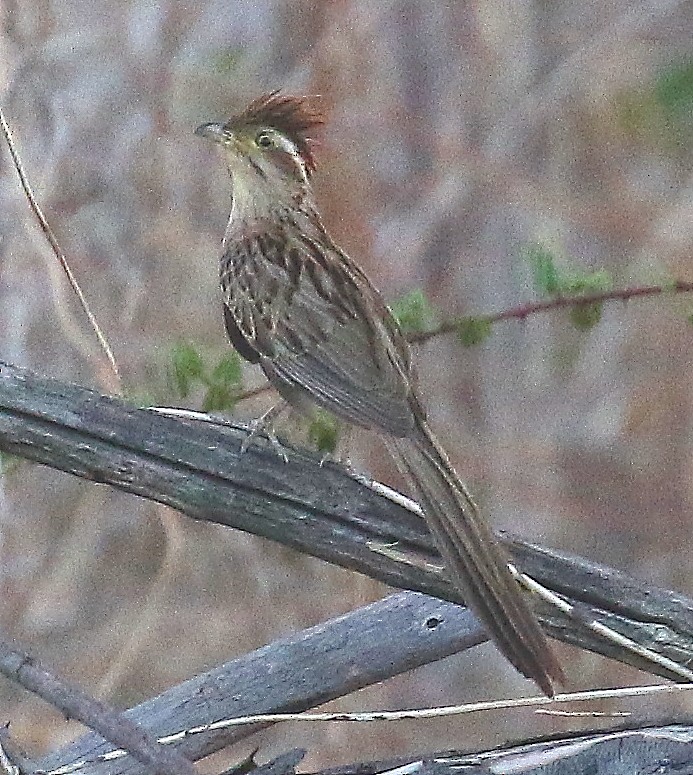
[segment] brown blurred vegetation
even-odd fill
[[[96,2],[7,1],[2,7],[0,82],[2,102],[38,197],[116,353],[129,395],[181,405],[165,379],[171,348],[187,340],[214,359],[227,352],[216,288],[217,254],[230,202],[228,179],[219,159],[191,133],[199,122],[220,118],[260,92],[275,88],[324,95],[331,117],[320,152],[317,192],[332,231],[392,300],[418,286],[448,316],[497,311],[534,297],[530,269],[521,256],[527,245],[542,244],[568,266],[609,269],[618,287],[693,278],[693,100],[692,3],[683,2],[513,2],[232,0]],[[499,325],[483,346],[465,350],[449,335],[421,345],[417,354],[433,425],[497,526],[623,568],[647,580],[693,595],[691,548],[692,465],[691,299],[680,296],[606,306],[598,326],[578,333],[563,312]],[[380,585],[250,537],[190,522],[170,510],[21,462],[0,479],[2,530],[2,629],[55,669],[117,705],[130,705],[209,666],[383,595]],[[109,390],[113,386],[86,322],[27,208],[6,152],[0,154],[0,356],[44,374]],[[418,750],[483,746],[537,732],[565,731],[583,722],[514,713],[455,721],[324,727],[285,725],[262,734],[262,756],[301,744],[313,751],[308,766]],[[452,703],[531,691],[490,645],[340,701],[342,709]],[[44,705],[3,682],[3,717],[27,746],[42,749],[78,732]],[[573,689],[645,680],[633,671],[562,648]],[[347,453],[356,464],[395,484],[398,480],[372,439],[353,433]],[[687,707],[682,697],[634,707],[639,717]],[[263,403],[238,406],[238,417],[258,415]]]

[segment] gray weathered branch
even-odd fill
[[[484,640],[483,630],[467,609],[416,593],[401,592],[345,615],[281,639],[182,683],[128,711],[126,715],[157,737],[206,724],[219,719],[278,712],[300,712],[398,674],[473,646]],[[184,737],[173,744],[178,752],[195,761],[257,732],[265,726],[256,724],[220,729]],[[86,759],[91,761],[111,748],[97,734],[89,733],[42,760],[41,766],[48,770]],[[84,775],[144,775],[145,770],[130,757],[106,763],[93,763],[84,769]]]
[[[486,775],[490,773],[520,773],[526,775],[583,775],[629,773],[656,773],[660,775],[689,775],[693,770],[693,727],[682,725],[605,730],[573,736],[534,742],[477,753],[460,753],[449,752],[420,759],[402,757],[396,760],[353,764],[313,773],[310,775],[393,775],[405,772],[417,775]]]
[[[318,456],[307,451],[289,451],[287,464],[261,438],[242,455],[239,448],[248,431],[241,427],[218,427],[194,421],[161,416],[80,387],[42,378],[7,364],[0,364],[0,449],[99,482],[170,505],[193,518],[223,524],[260,535],[394,586],[420,591],[444,599],[461,602],[447,582],[422,520],[408,509],[373,491],[339,464],[320,465]],[[511,539],[504,539],[517,567],[575,604],[586,618],[594,617],[641,644],[683,665],[693,660],[693,602],[677,594],[643,585],[622,573],[576,558]],[[538,614],[550,635],[670,678],[673,674],[593,634],[577,621],[533,599]]]
[[[83,691],[60,680],[27,655],[4,643],[0,643],[0,672],[52,704],[69,718],[73,718],[88,724],[107,738],[114,746],[121,746],[127,750],[152,773],[160,775],[195,775],[196,771],[192,764],[177,751],[159,744],[143,727],[136,724],[130,719],[101,702],[87,695]]]
[[[289,451],[287,464],[261,439],[242,456],[239,449],[247,430],[164,417],[72,385],[47,380],[7,364],[0,364],[0,449],[173,506],[194,518],[232,526],[266,537],[397,586],[452,600],[456,597],[445,580],[422,520],[402,505],[374,491],[340,465],[320,466],[318,457],[306,451]],[[481,642],[483,634],[466,610],[406,592],[271,645],[184,683],[128,712],[133,719],[144,724],[152,734],[160,735],[227,716],[308,708],[394,674]],[[505,540],[517,566],[576,605],[586,618],[594,617],[672,660],[685,664],[693,652],[693,603],[677,594],[647,587],[616,571],[516,541]],[[579,623],[534,600],[544,625],[556,637],[668,676],[667,668],[658,668],[591,633]],[[184,738],[178,750],[194,760],[254,732],[257,727]],[[101,738],[91,733],[40,763],[47,767],[72,762],[108,749]],[[126,757],[119,766],[91,765],[87,772],[142,773],[141,765]],[[266,677],[273,673],[280,679],[274,690]]]

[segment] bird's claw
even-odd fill
[[[275,452],[286,463],[290,462],[284,448],[274,431],[273,425],[275,421],[285,408],[285,404],[282,402],[273,406],[259,417],[249,422],[249,433],[243,441],[240,452],[242,456],[248,449],[256,436],[263,433],[267,436]]]

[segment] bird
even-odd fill
[[[564,683],[564,673],[512,571],[503,548],[430,427],[420,397],[417,376],[408,344],[387,303],[357,263],[334,242],[323,222],[313,192],[312,179],[316,169],[316,136],[326,119],[317,97],[288,95],[278,90],[263,94],[225,121],[202,123],[194,132],[220,146],[231,180],[231,210],[222,242],[219,272],[225,328],[231,344],[243,358],[261,368],[273,389],[293,408],[308,415],[319,406],[351,424],[379,433],[414,493],[453,587],[482,623],[505,657],[548,696],[554,696],[554,683]]]

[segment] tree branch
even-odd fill
[[[208,724],[216,720],[260,713],[303,711],[398,674],[473,646],[485,640],[484,631],[467,609],[416,593],[399,593],[345,615],[279,640],[187,681],[128,711],[126,715],[158,737]],[[216,729],[192,735],[183,735],[172,744],[177,751],[194,761],[254,734],[269,725],[256,725]],[[90,733],[44,759],[40,764],[48,770],[86,759],[90,762],[111,748],[97,735]],[[87,775],[144,775],[145,770],[130,757],[107,762],[90,764],[82,771]]]
[[[437,755],[427,755],[425,759],[405,757],[394,760],[351,764],[311,773],[311,775],[394,775],[398,773],[415,773],[419,775],[484,775],[491,773],[517,772],[526,775],[592,775],[596,773],[656,773],[660,775],[681,775],[690,773],[693,760],[693,727],[681,724],[661,727],[601,730],[576,736],[532,742],[478,753],[463,753],[447,752]]]
[[[113,744],[130,752],[138,761],[147,766],[147,771],[164,775],[195,775],[196,771],[192,764],[178,752],[161,745],[133,721],[76,688],[68,685],[46,670],[28,655],[0,642],[0,671],[9,678],[50,703],[67,717],[76,719],[97,731]]]
[[[239,451],[247,429],[222,427],[158,415],[79,387],[41,378],[12,366],[0,363],[0,449],[170,505],[193,518],[218,523],[257,534],[400,588],[416,590],[447,600],[463,602],[448,583],[422,519],[401,504],[365,486],[362,479],[336,464],[321,465],[317,453],[287,450],[287,464],[277,456],[270,443],[259,439],[243,455]],[[593,618],[682,665],[693,659],[693,603],[677,594],[648,587],[619,572],[509,538],[503,539],[517,567],[577,606],[582,617]],[[554,637],[671,678],[674,673],[630,652],[586,629],[575,617],[567,616],[532,596],[530,600],[548,632]]]

